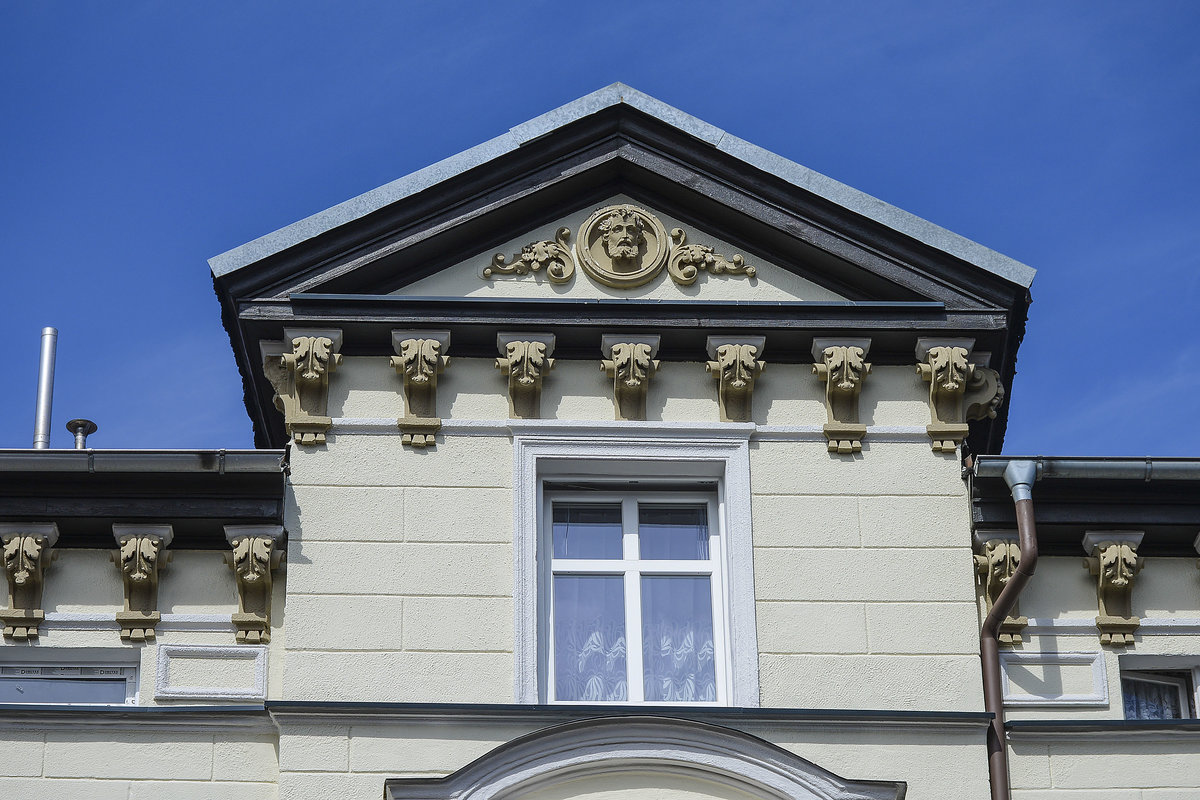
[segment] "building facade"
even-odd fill
[[[3,451],[0,523],[10,593],[0,658],[0,792],[4,797],[435,798],[969,798],[1012,797],[1187,798],[1200,788],[1196,694],[1200,664],[1197,468],[1192,461],[1107,462],[1108,466],[975,455],[1000,451],[1033,270],[754,146],[619,84],[524,124],[485,144],[211,260],[259,450],[207,452]],[[1026,525],[1012,496],[1028,489],[1039,529]],[[998,655],[979,636],[995,604]]]

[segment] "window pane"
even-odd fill
[[[1126,719],[1137,720],[1170,719],[1180,719],[1186,716],[1181,703],[1180,687],[1176,685],[1123,677],[1122,682],[1122,689]]]
[[[124,704],[126,699],[126,680],[101,680],[2,676],[0,680],[0,703],[89,703]]]
[[[707,514],[707,506],[703,504],[690,505],[639,505],[639,529],[640,559],[705,560],[709,558]]]
[[[627,680],[623,576],[555,576],[553,582],[554,649],[555,699],[589,702],[627,700]]]
[[[553,555],[557,558],[596,559],[622,559],[622,524],[620,503],[606,504],[557,503],[553,504]]]
[[[706,576],[657,576],[641,578],[644,686],[645,698],[649,702],[717,701],[710,578]]]

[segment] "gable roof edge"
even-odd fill
[[[520,148],[525,144],[590,115],[623,103],[710,145],[716,149],[795,186],[929,246],[968,262],[1013,283],[1029,289],[1036,272],[1033,268],[917,216],[742,139],[630,87],[617,82],[512,128],[508,132],[209,259],[210,271],[218,278],[365,216]]]

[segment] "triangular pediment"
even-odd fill
[[[773,339],[776,358],[804,360],[816,336],[870,334],[874,363],[912,363],[918,336],[931,335],[971,339],[1010,384],[1034,270],[1026,266],[735,137],[618,83],[509,131],[489,142],[211,259],[210,263],[261,443],[277,439],[262,432],[278,425],[259,363],[258,342],[282,339],[284,329],[308,326],[346,330],[344,353],[377,354],[390,348],[390,329],[433,325],[454,330],[455,353],[480,357],[494,352],[497,331],[536,324],[556,330],[562,354],[593,352],[602,332],[625,328],[663,330],[663,354],[701,352],[705,332],[747,331]],[[635,207],[646,234],[636,255],[611,255],[599,237],[597,215],[612,207]],[[550,280],[554,247],[571,256],[573,271],[569,280]],[[525,275],[503,274],[528,247],[543,268]]]

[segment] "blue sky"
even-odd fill
[[[1200,47],[1200,4],[1193,2],[742,2],[643,2],[635,4],[342,2],[10,2],[0,5],[0,262],[5,300],[0,329],[7,346],[6,391],[0,394],[0,448],[30,446],[40,328],[51,324],[61,329],[52,444],[70,446],[65,421],[81,415],[99,422],[94,447],[249,447],[252,440],[206,259],[491,137],[617,79],[726,130],[1038,268],[1011,406],[1007,453],[1200,456]]]

